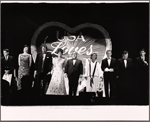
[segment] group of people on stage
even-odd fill
[[[133,72],[136,71],[137,80],[140,81],[135,83],[140,85],[141,92],[146,92],[144,87],[148,87],[148,59],[145,55],[146,53],[144,49],[140,50],[140,57],[137,58],[134,66],[132,59],[128,58],[128,51],[124,51],[121,58],[117,60],[112,57],[112,51],[107,49],[106,53],[107,57],[100,62],[97,59],[97,53],[92,53],[90,56],[88,62],[87,60],[84,68],[82,60],[78,59],[78,55],[75,51],[71,53],[73,58],[67,59],[63,56],[63,50],[59,48],[57,51],[57,56],[53,57],[51,53],[47,51],[47,47],[44,43],[41,46],[41,53],[37,54],[35,62],[33,62],[32,54],[29,54],[29,48],[26,44],[23,49],[23,53],[18,55],[18,66],[19,64],[18,73],[18,78],[16,71],[14,67],[14,62],[13,57],[9,55],[9,50],[4,48],[3,53],[4,56],[1,59],[2,78],[3,84],[6,80],[10,87],[13,79],[17,82],[17,89],[19,90],[23,88],[22,83],[24,77],[28,77],[34,81],[32,85],[37,96],[48,94],[53,95],[65,95],[69,94],[71,96],[76,96],[78,87],[80,83],[79,82],[79,78],[84,78],[86,81],[86,92],[101,92],[101,90],[104,86],[105,96],[108,97],[114,97],[116,94],[120,96],[127,96],[131,94],[134,86],[132,82],[134,77]],[[101,71],[103,71],[104,82],[103,82],[101,75]],[[69,91],[68,94],[66,88],[68,84]],[[67,85],[65,78],[69,79]],[[82,72],[85,67],[85,73]]]

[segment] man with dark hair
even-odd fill
[[[124,51],[122,55],[122,58],[118,59],[117,67],[118,71],[119,84],[118,88],[119,86],[119,92],[118,90],[119,96],[119,97],[128,98],[133,95],[131,94],[133,89],[133,80],[132,82],[133,78],[132,80],[133,74],[132,75],[133,68],[132,59],[128,58],[128,51]]]
[[[107,58],[103,59],[102,61],[101,68],[104,73],[104,79],[105,93],[106,97],[114,97],[115,93],[115,85],[116,71],[116,66],[117,62],[116,59],[111,57],[112,53],[112,52],[111,50],[107,50],[106,52]],[[110,91],[110,93],[108,92]],[[110,90],[109,89],[110,87]]]
[[[9,49],[4,49],[3,51],[3,55],[5,56],[1,57],[1,79],[3,79],[2,82],[2,87],[1,85],[2,89],[2,92],[4,91],[3,89],[5,89],[5,85],[3,87],[3,84],[8,84],[10,86],[6,87],[9,88],[7,92],[8,94],[6,96],[8,98],[6,102],[9,103],[10,103],[10,95],[11,97],[13,90],[12,92],[14,85],[14,79],[18,80],[17,79],[16,75],[16,71],[14,67],[14,61],[13,57],[9,55]],[[4,94],[2,95],[5,96]]]
[[[34,84],[35,91],[37,95],[44,95],[46,91],[46,88],[48,87],[46,87],[49,83],[50,79],[51,78],[47,76],[51,76],[50,74],[52,67],[52,57],[51,53],[47,52],[47,46],[44,44],[42,44],[41,47],[42,52],[37,54],[36,60],[35,63],[35,68],[34,77],[36,77],[36,82]]]
[[[2,77],[5,72],[5,70],[6,68],[10,70],[8,71],[10,74],[14,74],[14,77],[16,77],[16,75],[14,65],[13,57],[9,55],[9,49],[4,49],[3,51],[3,55],[5,56],[1,57],[1,69]]]
[[[136,58],[136,68],[137,76],[136,74],[137,78],[137,82],[138,88],[137,87],[138,91],[138,97],[144,98],[148,98],[148,94],[149,90],[148,91],[149,86],[149,82],[148,77],[149,76],[148,73],[149,73],[148,70],[149,66],[148,68],[149,64],[148,66],[148,58],[144,55],[146,55],[145,49],[141,49],[140,52],[140,56]]]
[[[146,55],[145,49],[141,49],[140,52],[140,57],[137,57],[137,66],[138,68],[143,67],[147,67],[148,65],[148,58],[144,55]]]

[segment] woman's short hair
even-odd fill
[[[63,54],[63,50],[60,48],[57,49],[57,55],[60,51],[62,55]]]
[[[97,60],[97,53],[92,53],[90,57],[92,60],[92,56],[95,55]]]

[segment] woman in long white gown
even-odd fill
[[[64,70],[65,60],[66,59],[62,58],[63,51],[62,49],[58,49],[57,54],[58,52],[58,56],[57,58],[53,58],[53,64],[52,77],[50,83],[48,87],[48,89],[46,93],[48,95],[66,95],[66,91],[64,77]]]

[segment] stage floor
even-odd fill
[[[93,97],[81,96],[71,97],[67,95],[66,96],[52,95],[44,95],[46,96],[41,96],[37,98],[34,96],[21,96],[23,97],[14,96],[10,102],[6,104],[4,103],[2,103],[2,105],[7,106],[56,106],[64,106],[68,105],[68,106],[72,105],[74,106],[79,105],[93,106],[102,105],[147,105],[149,104],[149,100],[144,98],[127,98],[129,99],[123,98],[113,98],[97,97]]]

